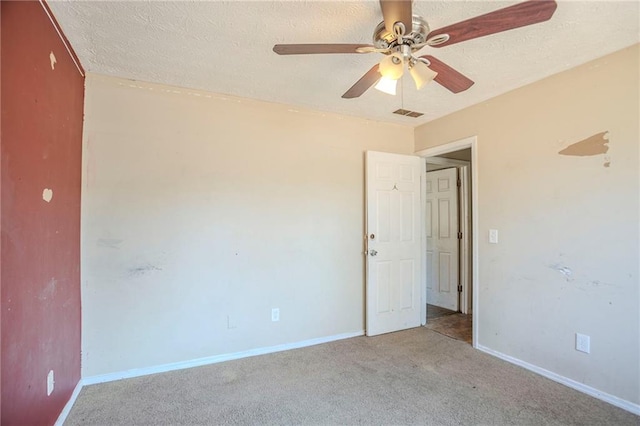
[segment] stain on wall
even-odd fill
[[[104,238],[99,238],[96,243],[98,247],[101,247],[115,249],[120,249],[120,245],[121,245],[123,241],[122,239]]]
[[[572,144],[560,151],[558,154],[570,156],[593,156],[607,153],[609,148],[608,144],[609,142],[609,136],[608,131],[598,133],[578,142]],[[604,167],[608,167],[607,162]]]
[[[1,29],[1,161],[1,315],[1,425],[50,425],[54,423],[70,397],[80,378],[80,225],[81,156],[84,92],[84,79],[66,49],[42,4],[36,1],[2,1],[0,7]],[[47,396],[47,376],[52,369],[55,376],[55,387],[51,394]]]
[[[130,276],[134,277],[144,275],[150,272],[159,271],[163,269],[159,267],[151,264],[146,264],[144,265],[138,266],[130,268],[128,272]]]

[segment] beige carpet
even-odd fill
[[[385,425],[639,425],[640,418],[629,413],[476,350],[470,346],[421,327],[410,330],[371,338],[359,337],[311,347],[172,372],[84,387],[65,424],[69,425],[211,425],[234,424],[267,425],[324,425],[333,424],[356,425],[368,424]]]

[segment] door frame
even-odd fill
[[[468,148],[471,148],[471,205],[472,213],[471,217],[472,229],[471,235],[472,259],[471,271],[472,281],[472,304],[473,308],[472,335],[472,345],[475,349],[478,344],[480,310],[479,295],[479,275],[478,250],[479,246],[478,205],[478,178],[477,135],[465,138],[440,145],[415,152],[414,154],[420,157],[426,158],[444,154]],[[426,282],[426,238],[422,238],[422,272],[423,282]],[[422,304],[421,309],[425,311],[420,313],[426,322],[426,285],[422,285]],[[423,211],[425,211],[426,205],[426,185],[422,185],[422,197]]]

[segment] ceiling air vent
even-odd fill
[[[405,116],[415,118],[419,117],[423,115],[423,113],[421,113],[404,109],[399,109],[395,111],[392,113]]]

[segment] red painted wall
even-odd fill
[[[81,162],[84,80],[41,4],[34,1],[1,1],[1,8],[1,229],[1,315],[1,425],[52,425],[56,420],[80,378],[80,214]],[[50,369],[55,371],[55,391],[47,397],[46,377]],[[49,203],[42,198],[45,188],[54,191]],[[52,70],[51,51],[57,60]]]

